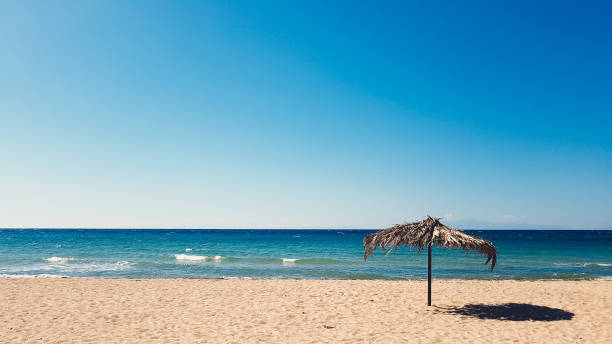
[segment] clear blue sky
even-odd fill
[[[463,227],[612,228],[612,9],[608,2],[574,1],[391,2],[197,1],[1,1],[0,12],[0,227],[377,228],[430,215],[445,216],[445,222]]]

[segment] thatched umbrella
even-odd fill
[[[489,241],[476,236],[471,235],[464,232],[444,225],[439,222],[440,218],[433,218],[428,215],[426,219],[418,222],[394,225],[393,227],[376,232],[369,235],[364,238],[364,261],[379,245],[384,252],[388,248],[387,255],[400,246],[418,247],[418,254],[423,248],[428,247],[428,306],[431,306],[431,262],[432,246],[439,246],[447,248],[460,248],[464,251],[475,251],[488,256],[485,265],[491,262],[491,272],[495,266],[497,261],[497,252],[495,246]]]

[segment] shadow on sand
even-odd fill
[[[472,304],[468,304],[461,307],[436,307],[438,312],[449,314],[456,314],[465,316],[476,317],[482,319],[492,319],[514,321],[548,321],[571,320],[575,314],[561,309],[528,304],[514,303],[508,303],[496,305]]]

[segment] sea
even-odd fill
[[[225,278],[300,279],[425,279],[427,275],[427,252],[402,247],[387,255],[377,249],[365,262],[363,258],[363,238],[374,230],[247,230],[183,229],[0,229],[0,277],[9,278],[54,277],[141,278]],[[465,230],[470,233],[492,241],[498,250],[498,263],[493,271],[484,265],[486,258],[478,254],[433,247],[432,270],[433,278],[441,279],[577,280],[612,279],[612,230]]]

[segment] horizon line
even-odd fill
[[[389,227],[365,228],[217,228],[195,227],[183,227],[179,228],[165,227],[0,227],[0,230],[9,230],[13,229],[20,230],[72,230],[76,229],[83,230],[293,230],[297,231],[302,230],[306,231],[310,230],[333,231],[354,231],[377,230],[381,230]],[[612,228],[566,228],[568,227],[553,228],[547,227],[549,228],[454,228],[460,230],[476,230],[499,231],[578,231],[612,231]]]

